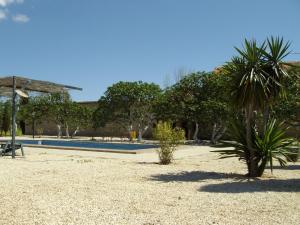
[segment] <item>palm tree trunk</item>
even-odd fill
[[[265,108],[263,114],[263,127],[264,125],[263,129],[263,133],[266,131],[268,122],[269,121],[270,113],[269,106],[265,106]]]
[[[249,164],[248,172],[250,177],[257,177],[258,175],[258,164],[255,157],[255,150],[252,145],[253,140],[252,139],[252,132],[253,108],[252,104],[251,103],[248,107],[248,108],[246,111],[246,135],[247,147],[250,153]]]

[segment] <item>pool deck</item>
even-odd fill
[[[174,162],[169,165],[159,165],[157,153],[153,152],[142,154],[126,154],[103,152],[52,149],[25,147],[25,157],[21,157],[19,150],[15,161],[8,156],[0,158],[0,208],[5,210],[1,211],[0,224],[7,225],[24,224],[72,224],[76,225],[87,224],[162,224],[187,224],[191,225],[212,224],[250,225],[254,224],[275,225],[299,224],[300,163],[289,163],[288,167],[281,169],[277,165],[273,175],[268,168],[263,178],[249,179],[243,176],[246,172],[246,165],[235,158],[219,160],[219,154],[210,151],[217,149],[207,146],[180,146],[174,157]]]

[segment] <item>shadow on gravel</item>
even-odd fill
[[[162,165],[160,163],[156,162],[137,162],[137,164],[144,165]]]
[[[198,171],[192,171],[190,172],[172,173],[164,174],[152,175],[150,179],[150,180],[166,182],[197,182],[203,180],[211,180],[226,179],[230,178],[232,179],[245,180],[249,179],[245,176],[240,174],[228,173],[218,173],[214,172]]]
[[[285,167],[275,166],[273,166],[273,169],[284,170],[300,170],[300,165],[289,165]],[[266,169],[270,169],[270,167],[266,167]]]
[[[258,180],[242,182],[232,182],[216,184],[205,185],[198,190],[201,192],[226,193],[231,193],[264,192],[268,191],[275,192],[300,192],[300,179],[293,179],[281,180],[271,179],[269,180]]]

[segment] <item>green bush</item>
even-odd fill
[[[3,136],[11,136],[11,131],[7,132],[1,132],[0,135]],[[16,136],[22,136],[23,134],[21,129],[17,129],[16,132]]]
[[[185,138],[185,134],[183,130],[178,128],[172,128],[171,124],[167,122],[161,122],[159,123],[158,123],[156,128],[154,131],[154,138],[158,140],[159,142],[160,148],[158,151],[159,158],[161,164],[170,164],[173,159],[173,154],[179,144],[183,143]]]

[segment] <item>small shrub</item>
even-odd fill
[[[159,158],[161,164],[169,164],[172,162],[173,158],[173,154],[179,144],[183,143],[183,142],[185,138],[185,134],[183,130],[178,128],[173,129],[170,123],[166,122],[160,123],[162,122],[158,123],[156,128],[154,131],[154,138],[158,140],[159,142],[160,148],[158,151]]]
[[[0,136],[11,136],[11,131],[5,132],[1,131],[3,132],[0,132]],[[22,136],[23,134],[21,129],[17,129],[16,132],[16,136]]]

